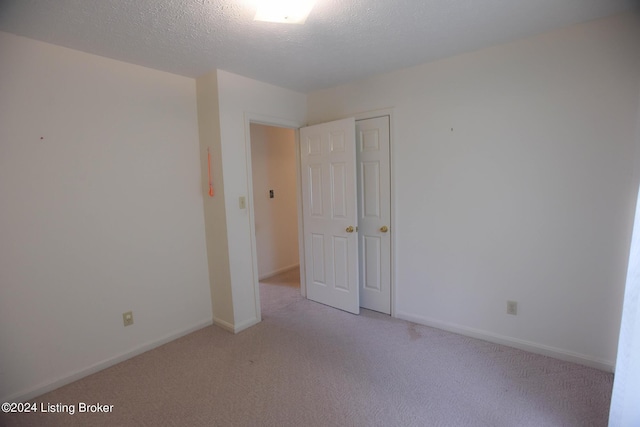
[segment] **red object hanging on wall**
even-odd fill
[[[212,183],[211,170],[211,157],[209,148],[207,149],[208,161],[208,174],[209,192],[209,196],[212,197],[214,196],[214,191]]]

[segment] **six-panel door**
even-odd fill
[[[391,295],[390,286],[391,282],[390,259],[391,234],[390,225],[390,137],[389,116],[356,121],[358,205],[359,219],[359,263],[360,303],[361,307],[389,314],[391,307]]]
[[[357,212],[355,120],[351,118],[300,129],[304,244],[307,297],[312,300],[353,313],[358,315],[360,304],[359,297]]]

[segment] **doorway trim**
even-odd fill
[[[283,128],[294,129],[295,133],[296,161],[296,172],[298,231],[298,239],[300,263],[301,287],[300,286],[302,296],[306,297],[306,287],[304,284],[304,248],[301,242],[302,236],[302,217],[301,188],[299,134],[299,128],[306,126],[306,124],[299,122],[265,115],[256,113],[245,112],[244,117],[246,170],[247,188],[247,203],[249,214],[250,231],[251,253],[251,264],[256,318],[262,321],[261,311],[259,285],[259,277],[257,263],[257,245],[255,235],[255,221],[253,201],[253,179],[251,143],[251,136],[250,127],[251,123]]]

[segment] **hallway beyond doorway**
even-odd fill
[[[260,292],[261,310],[263,319],[267,318],[273,313],[291,304],[304,299],[300,293],[300,272],[299,268],[295,268],[263,280],[259,282]]]

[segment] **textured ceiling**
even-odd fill
[[[276,24],[252,21],[256,8],[251,0],[0,0],[0,30],[91,53],[190,77],[197,77],[218,68],[266,82],[303,92],[334,86],[360,78],[506,42],[561,27],[614,14],[632,8],[636,0],[318,0],[305,25]]]

